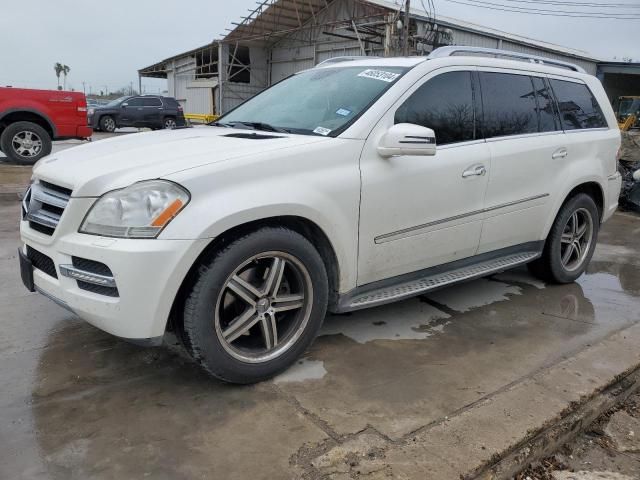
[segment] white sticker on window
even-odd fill
[[[368,78],[379,80],[386,82],[392,82],[400,76],[400,74],[381,70],[368,69],[358,74],[359,77],[363,77]]]
[[[334,112],[338,115],[343,116],[347,116],[351,114],[351,111],[347,109],[343,108],[341,108]]]
[[[313,130],[313,133],[319,134],[324,136],[328,135],[331,131],[331,129],[324,128],[324,127],[319,126]]]

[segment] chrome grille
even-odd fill
[[[52,235],[56,228],[71,196],[71,190],[43,181],[35,181],[25,195],[23,202],[23,218],[28,221],[31,228],[47,235]]]

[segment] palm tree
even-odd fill
[[[62,72],[64,76],[63,85],[64,83],[64,90],[66,90],[66,80],[67,76],[70,71],[70,67],[66,65],[62,65],[63,68]]]
[[[57,77],[58,83],[58,90],[60,90],[60,76],[63,71],[64,71],[64,67],[61,63],[57,62],[54,65],[54,69]]]

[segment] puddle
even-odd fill
[[[450,316],[434,307],[426,304],[419,304],[413,299],[376,308],[355,312],[349,316],[327,316],[319,336],[342,334],[361,344],[377,340],[419,340],[427,338],[441,331],[443,326],[442,321]]]
[[[500,282],[485,279],[481,279],[472,282],[458,285],[431,293],[425,295],[425,297],[458,312],[467,312],[474,308],[485,306],[497,302],[508,300],[510,295],[522,295],[522,289],[519,287]]]
[[[519,270],[515,269],[513,270],[507,271],[493,276],[492,278],[509,283],[526,284],[534,287],[540,290],[546,288],[546,284],[542,281],[532,276],[525,270]]]

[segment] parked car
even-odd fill
[[[424,58],[375,58],[325,63],[276,84],[205,127],[128,136],[64,151],[37,163],[21,221],[21,270],[25,285],[48,296],[94,325],[114,335],[145,344],[159,344],[167,328],[175,330],[194,359],[211,374],[228,382],[247,383],[267,379],[291,365],[311,345],[327,312],[347,312],[395,301],[524,264],[547,282],[572,283],[585,271],[594,251],[600,225],[614,214],[622,181],[616,167],[621,133],[600,81],[575,66],[541,58],[505,59],[506,52],[447,46]]]
[[[174,98],[149,95],[141,96],[125,96],[114,100],[103,106],[97,106],[89,109],[88,116],[88,122],[96,131],[114,132],[116,128],[127,127],[147,127],[155,130],[164,128],[169,129],[185,125],[183,109]]]
[[[52,90],[42,90],[0,87],[0,150],[11,160],[18,163],[31,164],[50,153],[52,148],[52,140],[72,139],[85,139],[91,137],[93,131],[87,124],[87,110],[85,97],[83,93]]]

